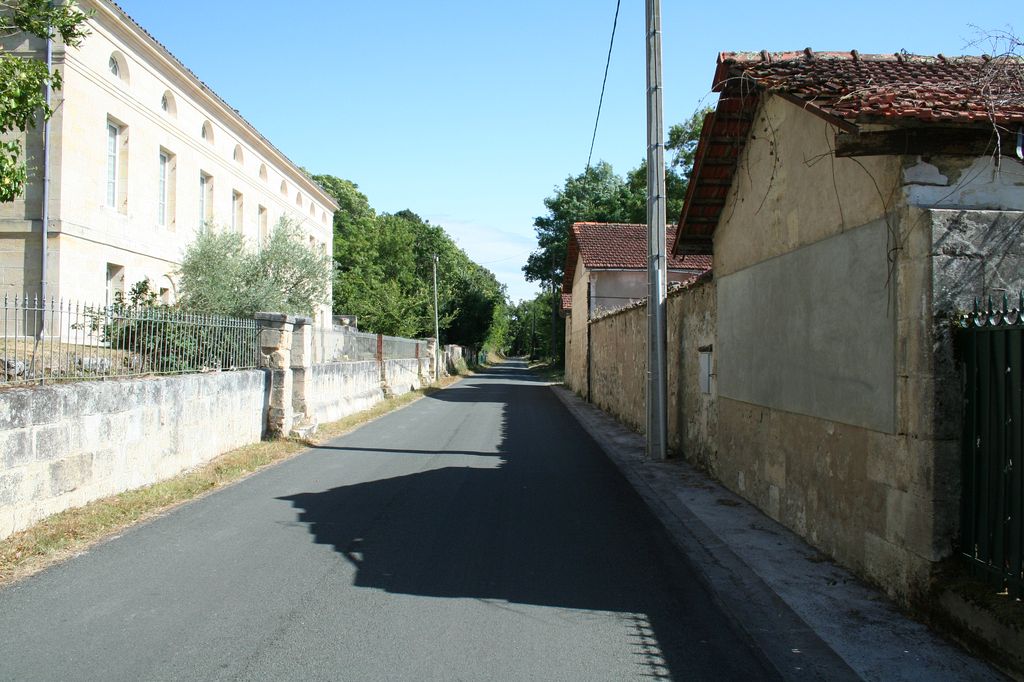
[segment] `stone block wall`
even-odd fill
[[[591,321],[589,325],[590,349],[589,374],[589,400],[625,424],[638,431],[644,431],[646,423],[645,409],[647,356],[646,335],[647,324],[646,303],[635,306],[624,308]],[[586,374],[579,378],[583,396],[587,397]]]
[[[270,377],[263,369],[117,381],[99,381],[28,388],[16,388],[0,391],[0,539],[49,515],[92,500],[162,480],[202,464],[228,450],[259,441],[263,435]]]
[[[337,362],[314,364],[311,369],[311,377],[312,413],[318,421],[324,423],[334,421],[371,407],[385,399],[385,395],[380,379],[380,369],[377,361],[364,361],[362,362]]]

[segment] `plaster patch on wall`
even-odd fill
[[[895,430],[895,316],[887,284],[887,227],[884,221],[876,221],[718,279],[718,321],[717,374],[719,395],[736,400],[890,433]]]

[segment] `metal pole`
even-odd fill
[[[647,217],[648,223],[648,353],[647,400],[647,456],[651,459],[664,459],[667,455],[667,399],[666,330],[665,312],[667,292],[666,223],[663,125],[660,0],[646,0],[647,48],[647,127],[648,149],[647,157],[648,187]]]
[[[550,345],[551,363],[555,365],[557,358],[556,338],[557,334],[558,310],[560,305],[560,298],[557,294],[556,283],[554,274],[555,272],[554,255],[552,251],[550,255],[551,289],[552,301],[551,334]]]
[[[438,306],[437,285],[437,269],[438,255],[434,253],[433,262],[433,285],[434,305],[435,339],[435,377],[435,381],[439,380],[440,362],[440,349],[439,326]]]

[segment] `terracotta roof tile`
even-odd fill
[[[1024,118],[1024,60],[1013,57],[992,59],[985,57],[928,57],[905,54],[863,55],[856,52],[814,52],[809,49],[798,52],[761,53],[725,52],[719,54],[713,89],[721,94],[714,112],[705,117],[701,138],[696,149],[695,162],[679,222],[679,238],[672,251],[680,253],[710,253],[715,230],[763,93],[772,92],[819,116],[846,132],[857,132],[862,123],[881,123],[896,127],[921,127],[932,123],[942,127],[965,126],[984,129],[996,124],[1014,131]]]
[[[888,55],[860,54],[856,52],[813,52],[809,48],[801,52],[761,53],[725,52],[719,54],[713,89],[725,93],[734,93],[755,87],[796,97],[838,118],[851,122],[880,122],[902,119],[964,123],[980,122],[1013,123],[1024,122],[1024,95],[1020,86],[1024,76],[1024,61],[1016,58],[921,56],[901,53]]]

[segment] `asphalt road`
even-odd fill
[[[638,496],[548,389],[514,362],[471,378],[305,454],[127,532],[66,563],[0,591],[0,680],[318,679],[343,680],[482,680],[773,679],[774,673],[718,608]]]

